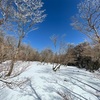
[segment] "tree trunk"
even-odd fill
[[[14,64],[15,61],[13,60],[12,59],[10,69],[7,75],[5,76],[11,76],[13,70]]]
[[[9,71],[6,76],[11,76],[13,70],[14,64],[17,58],[18,53],[19,55],[19,50],[21,43],[21,37],[18,42],[18,44],[14,54],[12,58],[11,65]]]

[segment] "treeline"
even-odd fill
[[[46,49],[43,51],[41,52],[43,53],[42,60],[46,62],[57,63],[63,65],[76,66],[80,68],[85,68],[87,70],[91,71],[98,70],[100,67],[100,44],[96,44],[92,45],[87,42],[82,42],[84,43],[81,43],[75,46],[75,45],[70,44],[66,45],[66,46],[65,50],[63,50],[64,52],[55,53],[55,54],[51,51],[53,50],[47,49]]]
[[[38,52],[29,45],[21,43],[21,45],[18,50],[18,52],[16,52],[17,45],[18,43],[17,39],[13,36],[9,35],[6,34],[1,31],[0,32],[0,62],[3,62],[7,60],[12,60],[14,56],[15,55],[16,55],[15,59],[17,60],[28,61],[38,60],[38,54],[39,56]]]
[[[18,48],[18,52],[16,52],[17,40],[15,37],[5,34],[3,31],[0,31],[0,63],[1,63],[7,60],[12,60],[15,55],[16,55],[15,60],[18,61],[16,60],[29,61],[40,61],[42,63],[55,63],[65,65],[74,66],[78,66],[80,68],[85,68],[86,70],[95,71],[93,70],[98,70],[100,67],[100,44],[97,44],[91,45],[87,42],[81,43],[79,45],[67,44],[66,44],[63,49],[63,46],[61,46],[59,52],[54,53],[51,49],[47,48],[43,50],[40,52],[39,52],[35,49],[33,49],[30,45],[24,44],[22,43],[19,49]],[[16,53],[18,54],[15,54]]]

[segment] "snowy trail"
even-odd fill
[[[13,90],[11,90],[8,88],[6,88],[2,90],[0,90],[0,100],[2,99],[3,100],[63,100],[63,98],[57,93],[59,92],[63,93],[67,95],[70,95],[72,99],[70,100],[100,100],[100,81],[99,79],[95,77],[95,73],[91,73],[82,69],[79,69],[75,67],[67,67],[61,66],[60,70],[57,70],[55,73],[52,69],[52,65],[50,64],[46,65],[48,64],[42,65],[41,63],[37,62],[31,62],[31,64],[29,68],[18,77],[17,77],[18,79],[22,78],[29,78],[30,80],[27,84],[23,84],[25,85],[23,89],[19,91],[17,89]],[[6,94],[6,98],[4,92],[4,90]]]

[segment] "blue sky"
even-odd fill
[[[75,15],[78,11],[77,10],[77,4],[82,0],[42,0],[44,3],[44,7],[42,8],[47,10],[45,12],[47,15],[47,17],[46,17],[44,22],[38,25],[39,29],[32,32],[28,34],[26,38],[23,40],[26,42],[32,46],[32,47],[37,49],[40,50],[47,48],[45,47],[52,48],[53,48],[53,44],[51,40],[50,39],[50,38],[53,34],[58,35],[59,39],[63,34],[66,34],[66,37],[63,39],[68,43],[72,43],[77,44],[84,41],[85,39],[85,35],[75,30],[74,30],[72,26],[70,26],[71,20],[71,16]]]

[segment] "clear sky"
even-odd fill
[[[53,48],[53,44],[51,40],[50,41],[50,37],[54,34],[59,36],[60,37],[64,34],[66,34],[66,37],[64,38],[66,42],[71,43],[77,44],[84,41],[86,36],[81,33],[75,30],[74,30],[72,26],[70,26],[71,20],[71,16],[75,15],[78,11],[77,10],[77,4],[82,0],[43,0],[44,4],[43,10],[44,9],[46,9],[45,13],[47,14],[47,17],[46,17],[44,22],[38,25],[39,29],[32,32],[28,34],[24,41],[25,41],[30,44],[33,48],[35,48],[39,50],[41,50],[47,47],[52,48]]]

